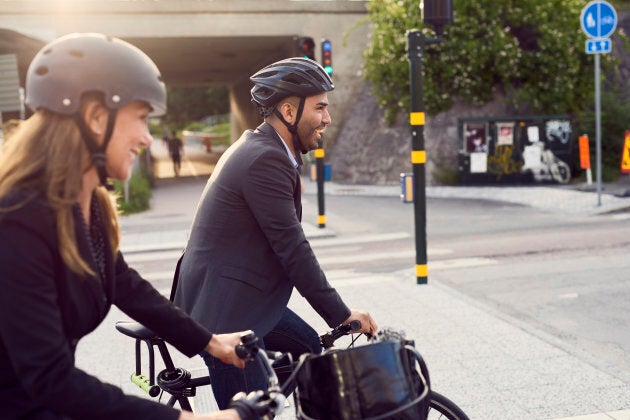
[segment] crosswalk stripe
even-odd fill
[[[135,263],[150,261],[169,260],[177,261],[182,254],[182,250],[170,251],[141,252],[139,253],[131,253],[124,256],[125,260],[128,264]]]
[[[393,233],[363,235],[344,238],[339,238],[335,237],[329,238],[314,238],[309,241],[314,247],[319,246],[332,246],[339,245],[356,244],[374,242],[393,240],[404,239],[411,237],[411,235],[407,232],[391,232]]]
[[[333,269],[329,270],[325,270],[327,278],[336,287],[341,286],[345,287],[354,285],[371,284],[391,280],[400,277],[383,274],[373,274],[359,273],[352,269],[348,269],[336,270]],[[495,259],[474,257],[472,258],[460,258],[444,260],[430,261],[428,265],[429,275],[433,272],[451,269],[457,269],[479,267],[497,264],[499,262]],[[144,278],[150,281],[155,281],[172,280],[173,275],[173,271],[166,270],[146,273],[140,273]],[[371,260],[377,258],[372,254],[366,254],[366,260]],[[170,290],[161,292],[166,295],[170,294]],[[350,262],[360,262],[355,260]]]
[[[402,251],[398,252],[392,252],[372,253],[325,257],[318,258],[319,263],[322,265],[332,264],[355,263],[379,260],[405,259],[414,257],[416,255],[415,251]]]
[[[460,258],[440,260],[429,262],[428,269],[429,267],[429,273],[432,271],[439,270],[467,268],[491,265],[497,264],[498,261],[490,258],[478,257],[472,257],[470,258]]]

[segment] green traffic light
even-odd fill
[[[324,68],[325,70],[328,75],[332,75],[333,73],[333,71],[332,66],[325,66]]]

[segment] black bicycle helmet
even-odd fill
[[[334,86],[330,77],[323,68],[315,61],[301,57],[295,57],[276,62],[260,70],[249,78],[255,84],[251,91],[252,101],[259,109],[262,116],[266,117],[273,113],[282,121],[292,134],[294,146],[303,153],[308,153],[302,144],[297,133],[297,126],[302,114],[305,98],[310,96],[334,90]],[[275,108],[279,101],[290,96],[295,96],[300,98],[296,119],[293,125],[288,123]],[[298,163],[302,163],[298,154]]]
[[[119,39],[96,33],[75,33],[58,38],[45,46],[36,54],[29,67],[26,78],[26,104],[34,111],[45,109],[56,113],[73,117],[90,152],[92,160],[97,169],[101,183],[109,188],[105,166],[106,158],[106,149],[112,134],[118,110],[133,101],[138,100],[148,103],[152,109],[151,116],[163,115],[166,111],[166,89],[158,68],[146,54],[136,47]],[[82,95],[88,92],[98,92],[103,93],[105,105],[109,110],[108,124],[102,145],[98,145],[83,119],[78,113]]]
[[[255,84],[251,91],[252,102],[262,107],[270,107],[275,105],[281,100],[289,96],[306,97],[333,90],[334,86],[330,77],[318,63],[306,58],[296,57],[279,61],[263,68],[249,78]]]

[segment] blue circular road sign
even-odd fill
[[[587,4],[582,11],[581,16],[581,28],[588,37],[597,39],[609,37],[615,30],[617,23],[617,14],[614,8],[608,2],[601,0],[595,0]]]

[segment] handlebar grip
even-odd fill
[[[235,348],[235,352],[238,357],[242,359],[247,359],[251,356],[250,355],[247,349],[242,345],[237,345]]]
[[[156,397],[160,392],[160,387],[156,385],[151,385],[149,378],[144,375],[140,374],[135,374],[135,373],[131,375],[131,381],[148,394],[152,397]]]
[[[238,357],[245,360],[253,358],[256,354],[258,350],[258,339],[256,335],[252,332],[241,335],[241,343],[235,347],[235,352]]]
[[[354,320],[349,323],[350,329],[350,331],[357,331],[357,330],[361,329],[361,322],[358,320]]]

